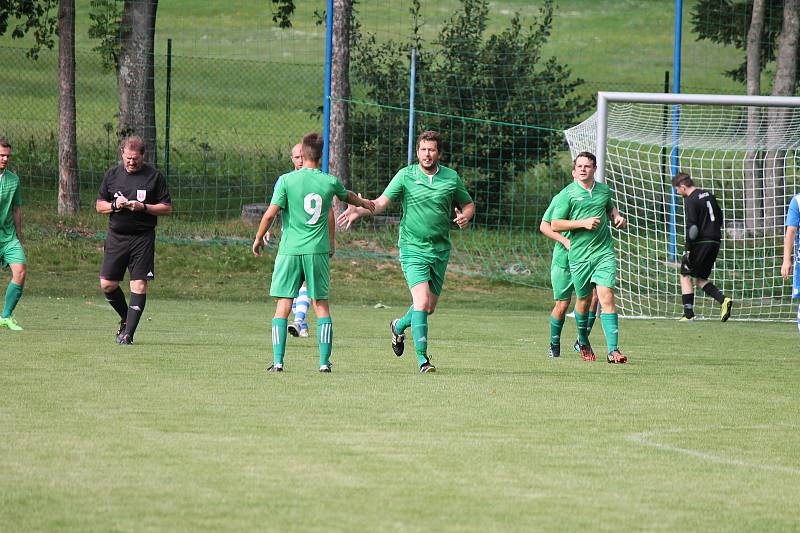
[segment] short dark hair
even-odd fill
[[[682,185],[685,185],[689,187],[695,186],[694,185],[693,181],[689,174],[684,172],[680,172],[672,178],[672,187],[676,188]]]
[[[421,133],[418,138],[417,143],[417,149],[420,146],[422,141],[431,141],[436,142],[437,150],[441,151],[441,136],[439,132],[431,130],[426,130]]]
[[[303,158],[318,163],[322,157],[324,145],[324,141],[322,137],[319,133],[314,132],[305,135],[302,140],[302,152]]]
[[[577,159],[583,157],[588,159],[592,161],[594,166],[596,167],[597,166],[597,162],[596,157],[593,153],[586,151],[582,151],[574,158],[573,163],[573,169],[574,169],[577,162]]]
[[[126,148],[139,153],[143,155],[145,152],[145,144],[143,140],[140,136],[136,135],[131,135],[122,139],[120,146],[120,150],[124,151]]]
[[[12,147],[9,141],[8,141],[6,137],[0,136],[0,147],[8,148],[11,149]]]

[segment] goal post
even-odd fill
[[[681,303],[678,264],[683,247],[683,203],[671,186],[671,177],[681,170],[690,174],[698,187],[711,191],[717,198],[724,213],[723,240],[711,280],[735,300],[734,319],[763,320],[795,320],[790,283],[780,277],[785,209],[800,184],[800,98],[788,97],[612,92],[599,92],[597,112],[580,124],[565,131],[572,156],[585,149],[598,155],[597,179],[608,182],[615,194],[617,204],[628,219],[628,229],[615,234],[619,259],[618,300],[622,314],[630,317],[667,318],[681,316]],[[713,319],[719,315],[718,304],[697,289],[696,314]]]

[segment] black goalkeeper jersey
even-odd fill
[[[721,230],[723,223],[723,214],[713,194],[702,189],[696,188],[689,196],[684,199],[684,208],[686,223],[686,244],[712,241],[717,242],[721,242]],[[694,239],[689,239],[689,230],[693,225],[698,227],[698,236]]]

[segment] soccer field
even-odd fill
[[[797,496],[800,492],[800,402],[795,325],[705,322],[685,325],[669,321],[621,321],[621,345],[631,361],[627,366],[583,362],[565,346],[565,358],[547,359],[547,315],[447,306],[446,300],[431,320],[431,349],[438,373],[418,375],[412,353],[396,359],[388,346],[388,320],[403,310],[334,304],[334,373],[320,374],[315,340],[289,338],[285,373],[269,375],[263,371],[271,359],[269,322],[273,305],[161,300],[153,294],[133,346],[114,345],[114,312],[100,299],[27,297],[16,315],[25,332],[0,331],[0,365],[0,529],[5,531],[258,530],[425,530],[429,531],[542,530],[797,530]],[[599,328],[592,334],[599,353],[604,343]],[[565,345],[575,329],[570,320],[565,328]]]

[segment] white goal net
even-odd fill
[[[682,198],[671,189],[671,176],[680,171],[689,173],[698,187],[714,193],[724,214],[723,241],[710,280],[735,301],[733,319],[760,320],[792,320],[796,319],[791,297],[791,280],[785,282],[780,275],[786,209],[793,195],[800,193],[798,150],[800,138],[800,98],[739,97],[633,93],[599,93],[597,114],[565,132],[573,156],[586,149],[598,155],[598,179],[606,181],[613,190],[619,209],[628,220],[628,229],[614,232],[619,262],[618,304],[624,317],[672,318],[682,315],[678,266],[684,249],[685,229]],[[699,317],[718,318],[719,304],[696,289],[695,312]]]

